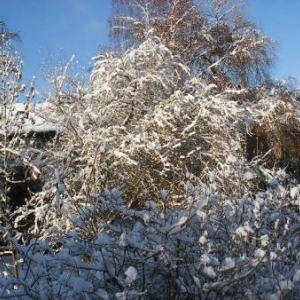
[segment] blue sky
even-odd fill
[[[274,78],[286,78],[290,76],[294,77],[300,82],[300,7],[300,0],[248,0],[247,11],[250,20],[255,22],[262,31],[268,36],[277,40],[277,59],[276,63],[277,67],[274,73]]]
[[[74,53],[80,64],[88,66],[91,61],[91,57],[96,55],[100,45],[104,45],[108,43],[108,32],[107,19],[110,15],[111,4],[111,0],[0,0],[0,19],[5,21],[9,29],[18,32],[22,40],[14,46],[21,51],[25,62],[24,71],[25,80],[29,81],[34,74],[37,77],[36,84],[37,89],[43,90],[45,82],[41,70],[42,61],[44,61],[59,65],[59,60],[69,60]]]
[[[100,45],[108,44],[108,31],[107,20],[111,12],[111,0],[0,0],[0,19],[6,21],[10,30],[19,32],[22,41],[16,45],[23,55],[25,63],[24,76],[28,81],[33,75],[37,76],[37,88],[42,90],[45,83],[42,78],[41,66],[43,61],[50,61],[58,65],[61,58],[67,60],[74,54],[81,65],[89,66],[91,56],[96,55]],[[250,20],[254,21],[265,34],[277,40],[278,44],[277,51],[277,67],[274,73],[274,77],[281,78],[292,76],[300,80],[300,60],[299,56],[300,40],[300,0],[249,0],[246,10]]]

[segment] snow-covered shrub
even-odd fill
[[[245,104],[236,100],[237,96],[243,99],[245,91],[229,90],[222,92],[213,84],[207,86],[200,78],[190,76],[187,69],[157,38],[152,36],[137,49],[132,49],[121,57],[115,57],[111,55],[96,58],[90,85],[82,94],[77,93],[66,96],[63,102],[60,96],[53,99],[60,124],[64,129],[61,139],[62,146],[60,162],[62,168],[70,170],[64,181],[70,196],[79,197],[102,192],[104,188],[120,187],[129,204],[141,204],[143,200],[156,199],[161,189],[168,189],[170,193],[169,205],[183,197],[186,174],[191,174],[195,181],[207,176],[207,171],[216,166],[231,153],[239,157],[245,155],[241,141],[249,125],[255,122],[255,116],[250,112]]]
[[[98,117],[98,126],[104,127],[116,125],[121,126],[131,125],[134,126],[135,121],[139,120],[146,114],[153,110],[155,106],[168,98],[182,83],[184,74],[188,72],[187,68],[181,63],[179,58],[172,55],[168,48],[163,45],[158,38],[151,37],[137,49],[132,49],[120,58],[110,55],[95,57],[93,71],[91,75],[90,88],[90,97],[99,104]]]
[[[249,129],[250,133],[248,136],[248,154],[251,159],[256,155],[262,155],[269,152],[268,158],[269,166],[273,166],[273,165],[287,168],[287,170],[294,173],[299,179],[299,159],[298,159],[300,151],[299,144],[299,134],[300,130],[299,115],[299,100],[292,91],[282,91],[274,88],[271,95],[265,94],[263,98],[255,105],[253,107],[257,116],[257,122]]]
[[[13,48],[11,38],[17,37],[17,34],[8,32],[4,22],[0,22],[0,41],[0,83],[1,87],[0,92],[0,224],[4,225],[10,223],[13,218],[12,214],[15,208],[23,204],[26,198],[39,189],[37,180],[40,174],[39,167],[32,158],[33,147],[29,142],[33,140],[29,132],[25,130],[26,125],[32,121],[28,119],[29,109],[29,104],[37,94],[33,84],[24,84],[22,81],[22,69],[24,63],[20,53]],[[0,239],[3,240],[3,235]],[[24,103],[17,103],[22,101]]]
[[[29,233],[36,236],[25,245],[19,245],[5,228],[1,228],[11,240],[19,256],[19,276],[13,275],[9,269],[0,275],[0,297],[27,299],[36,298],[51,299],[216,299],[220,298],[255,299],[298,298],[300,293],[299,282],[299,200],[300,190],[298,182],[283,170],[269,169],[261,156],[247,162],[247,148],[244,144],[246,135],[250,133],[252,128],[278,118],[270,117],[282,99],[272,97],[265,89],[227,89],[220,91],[214,84],[206,85],[200,78],[189,75],[188,70],[155,38],[151,37],[144,44],[120,57],[108,56],[96,59],[90,86],[72,85],[68,92],[68,66],[63,70],[63,74],[54,80],[56,91],[51,100],[55,104],[53,114],[62,130],[59,140],[48,154],[46,170],[53,170],[43,191],[30,200],[15,224],[30,213],[34,213],[35,222]],[[294,113],[291,118],[297,119],[297,101],[292,99]]]
[[[297,182],[293,180],[282,170],[275,172],[246,162],[232,155],[212,172],[208,181],[201,181],[195,184],[190,181],[185,181],[185,199],[179,202],[176,207],[160,209],[154,201],[145,202],[145,209],[127,209],[125,200],[117,189],[107,190],[100,195],[94,195],[94,204],[77,205],[77,212],[73,214],[66,209],[72,228],[66,230],[58,224],[52,227],[52,237],[46,242],[33,238],[27,246],[21,246],[13,239],[19,258],[19,277],[13,276],[9,270],[2,271],[0,279],[0,297],[15,299],[83,299],[153,299],[217,299],[221,298],[240,299],[278,299],[283,298],[294,299],[300,296],[298,258],[300,247],[298,233],[300,222],[298,214],[300,189]],[[264,178],[267,186],[265,190],[253,192],[256,177]],[[107,222],[101,216],[105,214],[123,216]],[[162,202],[167,203],[169,195],[164,189],[160,196]]]

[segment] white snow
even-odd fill
[[[248,171],[244,173],[243,178],[244,180],[249,181],[253,180],[257,177],[256,176],[253,172],[249,171]]]
[[[131,266],[124,272],[126,276],[126,278],[125,283],[129,284],[133,283],[137,278],[138,274],[137,270],[133,267]]]
[[[236,264],[235,259],[231,257],[226,257],[222,263],[221,269],[222,271],[229,270],[235,268]]]
[[[295,200],[299,195],[299,187],[297,186],[295,186],[291,188],[290,193],[290,197]]]
[[[207,266],[203,267],[202,272],[207,276],[211,278],[215,278],[217,276],[216,273],[212,267],[211,266],[205,267]]]

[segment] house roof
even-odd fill
[[[53,118],[50,121],[49,115],[51,115],[52,108],[52,104],[46,102],[41,103],[14,103],[8,110],[8,118],[11,118],[12,122],[10,129],[13,132],[20,131],[24,133],[34,132],[38,133],[47,132],[58,132],[59,130],[54,121]]]

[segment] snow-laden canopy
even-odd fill
[[[42,192],[37,194],[15,213],[14,224],[17,229],[29,216],[34,216],[34,223],[28,230],[34,237],[25,245],[19,245],[8,229],[2,228],[22,259],[19,277],[8,271],[0,276],[0,296],[28,299],[32,298],[149,299],[217,299],[221,298],[258,299],[298,299],[300,294],[299,229],[300,186],[294,175],[279,167],[284,159],[297,153],[297,146],[287,147],[282,141],[296,142],[299,129],[299,103],[294,94],[275,87],[235,89],[231,87],[221,89],[217,85],[205,83],[201,77],[191,75],[187,67],[156,38],[152,37],[139,47],[131,50],[122,56],[107,55],[96,58],[88,88],[72,89],[72,93],[61,97],[62,91],[57,90],[51,100],[57,127],[63,129],[59,141],[48,153],[42,171],[53,169]],[[60,82],[68,79],[66,71]]]

